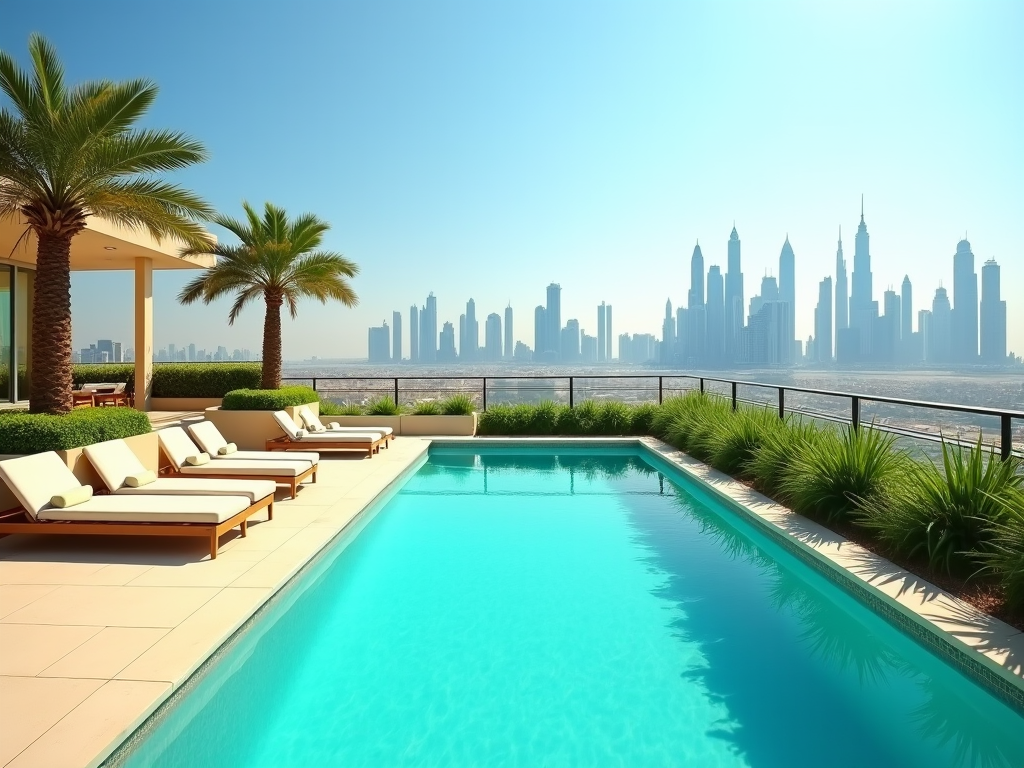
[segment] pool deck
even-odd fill
[[[251,521],[247,538],[227,533],[218,558],[211,562],[202,540],[123,537],[8,537],[0,540],[0,766],[53,768],[98,765],[261,606],[428,450],[431,438],[401,437],[372,459],[322,454],[317,485],[304,485],[296,500],[277,500],[273,522]],[[895,603],[929,631],[942,630],[1024,691],[1024,633],[979,612],[949,594],[657,440],[643,438],[642,443],[681,470],[707,483],[712,491],[742,506],[744,511],[809,547],[818,559],[836,564]],[[552,438],[515,441],[542,443],[593,442]],[[635,443],[637,439],[605,439],[605,443]],[[507,441],[477,437],[479,443]]]

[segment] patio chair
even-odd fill
[[[59,534],[171,536],[208,538],[211,560],[216,558],[221,534],[236,527],[240,528],[242,537],[247,535],[247,520],[252,514],[270,505],[267,498],[253,503],[247,496],[220,495],[216,496],[124,495],[120,494],[93,496],[91,486],[83,486],[56,453],[48,452],[0,461],[0,476],[20,502],[21,508],[0,516],[0,534]]]
[[[229,453],[225,451],[231,444],[225,439],[215,424],[209,421],[200,421],[187,426],[189,434],[196,444],[213,459],[222,460],[268,460],[279,461],[283,458],[281,454],[267,451],[236,450]],[[315,466],[319,460],[319,454],[312,451],[306,452],[293,452],[288,455],[288,460],[308,461]]]
[[[266,447],[267,451],[280,450],[284,451],[299,450],[307,450],[314,447],[318,450],[355,450],[366,451],[369,457],[378,452],[381,445],[386,443],[386,438],[378,432],[309,433],[302,429],[296,428],[293,421],[285,411],[277,411],[273,415],[285,436],[267,440]]]
[[[336,434],[353,433],[365,433],[370,432],[381,433],[388,442],[394,440],[394,433],[392,427],[381,426],[345,427],[337,422],[331,422],[325,426],[317,415],[307,406],[299,406],[297,414],[307,433],[316,434],[332,433]]]
[[[245,496],[253,503],[267,499],[268,520],[273,518],[273,505],[276,483],[270,480],[248,479],[244,480],[179,477],[160,477],[146,468],[124,440],[116,439],[84,447],[84,453],[110,493],[126,495],[176,495]]]
[[[310,478],[315,484],[318,465],[307,461],[283,459],[273,460],[237,460],[228,458],[213,461],[207,453],[200,451],[182,427],[171,427],[157,431],[162,453],[171,464],[160,469],[162,474],[178,477],[233,479],[258,479],[269,480],[290,486],[292,499],[296,496],[299,484]]]
[[[110,385],[96,385],[93,394],[94,405],[98,407],[107,406],[128,406],[128,398],[125,390],[127,385],[123,382]]]

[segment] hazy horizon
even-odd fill
[[[58,1],[42,9],[23,4],[6,10],[0,45],[24,64],[29,33],[39,31],[55,43],[72,80],[152,77],[162,90],[146,124],[186,132],[206,143],[212,161],[174,177],[234,216],[242,199],[316,213],[334,224],[326,243],[360,264],[358,309],[303,302],[297,320],[284,322],[284,357],[365,358],[367,328],[402,311],[408,356],[408,309],[433,290],[438,299],[438,324],[457,320],[472,297],[480,319],[513,303],[516,337],[533,346],[533,312],[551,281],[562,285],[562,319],[575,318],[593,336],[600,301],[614,305],[614,333],[659,333],[666,299],[685,304],[692,249],[699,240],[706,265],[726,265],[726,244],[734,220],[741,239],[747,301],[766,272],[777,275],[779,252],[787,234],[796,254],[797,337],[811,335],[818,281],[833,273],[839,226],[849,267],[864,193],[876,299],[910,275],[916,311],[928,307],[939,283],[951,289],[953,252],[966,231],[979,268],[990,257],[1001,265],[1009,351],[1024,353],[1024,271],[1017,233],[1024,205],[1024,52],[1017,39],[1024,24],[1023,4],[841,2],[592,4],[342,3],[249,4],[242,15],[234,5],[184,2],[167,9],[119,2],[93,7]],[[191,273],[159,273],[155,278],[155,344],[260,349],[262,308],[247,309],[233,329],[226,325],[229,302],[185,309],[174,298]],[[76,273],[72,285],[75,348],[109,337],[133,347],[130,273]]]

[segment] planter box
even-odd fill
[[[405,417],[397,416],[321,416],[321,423],[328,427],[331,422],[336,422],[343,427],[357,427],[361,428],[378,427],[390,427],[396,436],[402,434],[401,425],[401,420]]]
[[[75,448],[56,452],[72,471],[81,483],[92,485],[95,492],[106,488],[103,482],[85,456],[82,448]],[[124,438],[125,442],[137,456],[143,465],[154,472],[158,471],[159,445],[156,432]],[[0,512],[20,507],[20,503],[4,483],[0,480]],[[67,489],[54,488],[54,494]],[[14,456],[1,456],[3,460]]]
[[[240,450],[265,450],[267,440],[282,437],[282,431],[273,416],[274,411],[246,411],[224,410],[219,406],[205,409],[206,419],[213,423],[228,442],[234,442]],[[296,414],[298,409],[304,406],[296,406],[284,408],[298,427],[302,425]],[[315,413],[319,414],[319,401],[305,405]]]
[[[155,397],[150,399],[150,411],[169,411],[173,412],[190,411],[203,411],[209,408],[218,407],[222,404],[222,398],[157,398]]]
[[[450,416],[406,415],[401,416],[401,434],[412,436],[475,436],[477,421],[477,413],[469,415]]]

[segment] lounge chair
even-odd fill
[[[246,480],[179,477],[151,477],[150,481],[139,485],[129,483],[128,478],[140,478],[149,473],[136,455],[122,439],[115,439],[85,447],[84,453],[110,493],[125,495],[174,495],[245,496],[253,503],[267,498],[268,519],[273,519],[273,501],[277,483],[269,480],[251,479]]]
[[[290,487],[292,499],[296,496],[299,484],[310,477],[315,484],[318,465],[307,461],[281,459],[276,461],[262,460],[236,460],[228,458],[214,461],[196,446],[182,427],[170,427],[156,432],[163,454],[171,464],[160,469],[162,474],[178,477],[232,479],[263,479],[285,484]],[[205,463],[196,465],[191,461],[203,461],[205,456]]]
[[[334,434],[357,433],[380,433],[389,441],[394,440],[394,433],[392,427],[381,426],[345,427],[337,422],[331,422],[325,426],[317,415],[307,406],[299,406],[297,414],[307,433],[316,434],[330,433]]]
[[[248,497],[227,495],[209,496],[107,495],[94,496],[62,508],[54,504],[55,494],[72,494],[91,495],[91,488],[82,485],[63,461],[53,451],[0,461],[0,476],[21,503],[22,508],[0,516],[0,534],[52,534],[141,535],[203,537],[209,539],[211,560],[216,558],[221,534],[238,526],[243,537],[247,534],[247,520],[251,515],[268,506],[272,497],[252,503]]]
[[[268,460],[279,461],[283,458],[281,454],[268,451],[237,450],[231,453],[221,454],[220,450],[230,444],[211,421],[201,421],[193,424],[189,424],[187,428],[190,436],[199,447],[213,459],[224,460]],[[312,464],[317,464],[319,460],[319,454],[312,451],[307,452],[293,452],[288,455],[288,460],[308,461]]]
[[[283,433],[282,437],[267,440],[265,448],[269,451],[280,450],[284,451],[307,450],[314,447],[318,450],[356,450],[365,451],[371,459],[383,443],[386,447],[386,438],[380,432],[309,433],[302,429],[298,429],[285,411],[274,412],[274,417]]]

